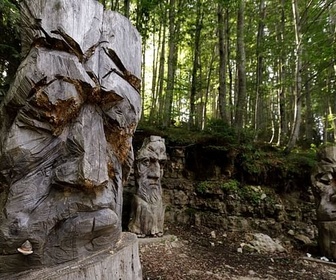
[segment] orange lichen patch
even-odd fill
[[[47,95],[43,93],[37,93],[36,96],[36,101],[35,103],[37,108],[37,112],[40,118],[44,119],[52,125],[53,129],[53,135],[59,135],[63,128],[67,124],[78,115],[81,105],[74,98],[70,98],[66,100],[57,100],[56,104],[52,104],[49,100]]]
[[[35,101],[37,106],[43,108],[50,110],[51,108],[51,103],[48,96],[43,90],[40,90],[36,92],[35,97]]]
[[[118,159],[121,163],[123,163],[127,160],[128,156],[131,146],[131,141],[129,140],[131,136],[130,134],[126,133],[124,129],[112,128],[105,126],[105,133],[107,141],[111,144],[112,148]]]
[[[84,102],[87,98],[87,94],[92,91],[92,86],[89,84],[85,82],[75,79],[71,79],[71,78],[60,75],[56,75],[55,77],[59,80],[61,80],[63,81],[74,85],[77,93],[80,99],[80,102]]]
[[[116,69],[111,69],[111,70],[107,75],[110,73],[114,72],[118,75],[124,79],[131,85],[139,92],[140,92],[141,82],[141,80],[130,72],[126,68],[121,60],[117,54],[113,49],[107,48],[103,48],[104,51],[107,55],[114,63],[120,71]]]
[[[61,36],[64,40],[66,45],[69,47],[68,52],[76,55],[80,62],[82,62],[84,57],[83,51],[81,49],[78,43],[70,36],[60,27],[58,27],[57,30],[54,30],[50,32]]]
[[[91,180],[85,179],[84,178],[83,186],[87,189],[93,189],[95,185],[94,184]]]
[[[69,123],[71,120],[76,118],[80,110],[81,106],[82,105],[78,104],[74,98],[71,98],[67,100],[58,100],[56,104],[51,106],[50,110],[45,112],[45,116],[48,118],[49,122],[53,127],[54,129],[53,133],[58,136],[60,132],[61,132],[65,125]]]
[[[103,107],[109,107],[118,102],[122,100],[123,98],[114,92],[113,91],[105,92],[107,91],[102,91],[102,95],[101,104]]]
[[[132,137],[133,136],[137,126],[136,123],[131,123],[128,128],[129,129],[129,133]]]
[[[101,87],[99,86],[97,86],[93,88],[87,95],[87,101],[91,103],[100,103],[102,98],[101,97]]]
[[[97,77],[94,73],[90,72],[87,73],[95,84],[95,86],[94,88],[90,87],[87,87],[83,88],[85,94],[88,101],[88,102],[93,103],[100,103],[102,98],[102,90],[99,81]]]
[[[59,98],[55,104],[50,101],[48,95],[43,91],[43,87],[36,91],[33,101],[32,99],[32,104],[35,109],[35,114],[37,118],[43,119],[50,123],[53,128],[52,131],[54,135],[59,135],[62,131],[65,125],[69,123],[72,119],[76,118],[80,110],[81,106],[85,99],[84,89],[83,89],[86,85],[77,80],[70,80],[69,78],[58,76],[57,78],[73,84],[75,87],[78,94],[79,99],[72,97],[65,100]]]
[[[115,176],[115,169],[112,163],[113,162],[108,162],[108,174],[111,179],[113,179]]]
[[[66,42],[57,38],[51,37],[46,38],[42,37],[37,37],[33,42],[31,47],[44,48],[61,51],[69,53],[74,53],[73,51]]]
[[[141,86],[141,80],[137,77],[128,71],[126,71],[122,74],[124,74],[124,79],[130,84],[139,92],[140,92]]]

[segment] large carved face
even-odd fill
[[[141,104],[139,92],[139,84],[141,53],[141,43],[139,35],[125,18],[115,12],[104,12],[101,5],[96,1],[87,1],[85,8],[90,12],[84,13],[83,30],[77,30],[74,26],[82,21],[76,17],[78,23],[59,22],[61,18],[49,13],[50,5],[45,1],[35,0],[29,2],[30,9],[23,7],[27,17],[34,15],[42,21],[42,26],[31,40],[33,46],[17,72],[16,78],[1,108],[2,123],[1,160],[0,173],[5,184],[0,189],[0,254],[11,256],[8,266],[16,265],[20,262],[15,255],[17,247],[27,239],[33,244],[33,264],[54,264],[77,258],[103,246],[117,242],[121,231],[122,186],[127,177],[133,160],[132,137],[140,117]],[[69,12],[78,10],[81,1],[70,0],[62,3],[64,10]],[[127,45],[130,56],[125,51]],[[127,43],[124,38],[127,32]]]
[[[150,138],[146,138],[141,148],[138,152],[136,159],[136,169],[138,189],[138,195],[148,202],[153,202],[160,198],[161,198],[161,179],[163,175],[163,166],[167,159],[164,139],[158,136],[151,136]]]
[[[317,219],[320,221],[336,221],[336,147],[331,146],[329,147],[325,147],[319,154],[319,162],[317,166],[312,175],[313,190],[317,205]]]

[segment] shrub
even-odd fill
[[[231,179],[226,182],[223,182],[220,186],[221,189],[226,192],[237,192],[239,189],[239,183],[238,181],[234,179]]]

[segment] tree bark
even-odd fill
[[[175,0],[170,0],[169,5],[169,33],[168,46],[169,50],[168,57],[168,64],[167,83],[165,101],[163,120],[163,126],[168,127],[170,126],[172,111],[172,106],[174,89],[175,75],[177,59],[177,49],[176,36],[177,27],[175,19]]]
[[[244,34],[244,22],[245,4],[245,0],[238,0],[237,27],[237,73],[238,77],[237,84],[237,100],[235,116],[235,127],[239,136],[243,126],[243,121],[244,121],[243,117],[245,113],[246,103],[246,59],[245,55]]]
[[[280,122],[279,120],[278,138],[277,145],[279,146],[283,144],[285,136],[287,135],[286,107],[285,88],[285,54],[283,48],[281,48],[279,60],[278,65],[278,81],[279,85],[278,96],[278,105],[279,111],[278,111]],[[285,26],[285,0],[279,0],[281,7],[281,18],[279,22],[278,40],[278,44],[282,45],[284,44]]]
[[[165,61],[166,41],[166,28],[164,24],[163,29],[163,33],[161,49],[160,54],[159,70],[158,81],[158,85],[157,92],[159,104],[157,119],[159,124],[163,123],[164,105],[165,105],[163,95],[164,84],[165,68]]]
[[[212,74],[213,70],[213,66],[216,56],[215,54],[216,50],[216,46],[214,46],[213,51],[211,55],[211,57],[208,68],[207,77],[207,81],[205,95],[204,100],[202,122],[201,128],[202,130],[204,129],[206,125],[207,115],[207,109],[209,97],[211,81]]]
[[[202,9],[201,4],[202,6],[201,0],[198,0],[196,4],[197,8],[197,13],[195,26],[194,45],[193,52],[194,50],[193,62],[191,82],[190,103],[189,126],[190,128],[194,128],[196,126],[195,119],[196,111],[195,107],[196,108],[195,104],[196,96],[199,90],[199,85],[200,83],[198,75],[200,66],[200,39],[202,27]]]
[[[228,46],[226,45],[225,38],[225,31],[227,22],[224,17],[224,9],[222,3],[218,2],[217,6],[218,20],[218,35],[219,57],[219,88],[218,93],[219,91],[218,101],[219,113],[220,117],[223,121],[227,121],[226,110],[226,96],[227,92],[226,83],[227,61],[227,50]]]
[[[259,7],[259,18],[257,38],[256,55],[257,62],[256,69],[256,88],[255,86],[256,92],[254,114],[254,127],[255,139],[258,139],[259,130],[265,128],[262,127],[263,119],[263,110],[262,106],[263,102],[262,90],[263,76],[263,50],[264,30],[264,26],[265,26],[264,22],[266,13],[265,0],[260,0]]]
[[[130,0],[124,0],[124,14],[126,18],[129,18],[130,12]]]
[[[301,117],[302,103],[302,79],[301,75],[302,69],[302,40],[301,25],[298,4],[298,0],[292,0],[292,8],[294,20],[295,38],[295,70],[294,93],[294,115],[292,128],[290,136],[288,143],[286,147],[286,152],[290,152],[295,146],[299,136],[301,122],[302,116]]]

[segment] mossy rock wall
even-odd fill
[[[162,181],[164,201],[167,207],[165,219],[166,223],[178,223],[205,226],[216,229],[220,228],[230,231],[239,231],[246,232],[256,230],[275,236],[281,235],[290,237],[299,236],[305,236],[312,240],[316,239],[317,231],[315,224],[315,208],[314,199],[310,189],[310,165],[303,162],[301,172],[297,174],[293,167],[287,174],[283,167],[282,159],[276,159],[273,154],[268,157],[271,164],[264,163],[263,172],[253,177],[253,173],[246,169],[246,165],[242,164],[244,153],[231,149],[208,147],[203,147],[199,145],[189,146],[167,146],[168,160]],[[134,178],[131,177],[129,186],[125,188],[124,197],[124,221],[127,221],[129,210],[128,202],[131,198],[134,191]],[[262,164],[260,160],[255,164]],[[277,174],[280,169],[283,173]]]

